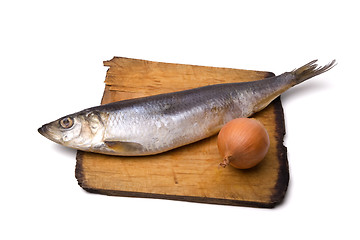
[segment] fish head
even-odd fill
[[[50,140],[62,145],[72,148],[83,150],[91,150],[91,148],[97,145],[101,144],[103,138],[104,132],[104,125],[101,116],[101,114],[95,111],[89,110],[65,116],[49,123],[45,124],[37,130],[38,132]]]

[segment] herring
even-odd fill
[[[282,93],[293,86],[329,70],[336,65],[335,60],[322,67],[318,67],[315,60],[303,66],[290,72],[286,72],[280,75],[257,81],[211,85],[193,89],[115,102],[86,109],[66,116],[44,125],[38,129],[39,133],[51,140],[62,145],[79,150],[112,155],[127,156],[133,156],[152,155],[168,151],[203,139],[218,133],[222,126],[234,118],[247,117],[263,109]]]

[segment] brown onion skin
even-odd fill
[[[218,149],[220,154],[223,158],[223,162],[219,165],[225,167],[230,164],[232,166],[239,169],[246,169],[254,167],[262,161],[267,154],[270,144],[269,136],[264,126],[257,120],[253,118],[238,118],[229,122],[220,130],[217,141]]]

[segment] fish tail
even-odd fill
[[[322,67],[318,67],[317,63],[316,65],[317,60],[314,60],[310,62],[299,68],[295,69],[291,72],[295,77],[293,80],[293,85],[296,85],[308,79],[323,73],[329,70],[335,66],[336,65],[336,61],[334,60]]]
[[[316,64],[317,60],[313,60],[305,65],[290,72],[287,72],[278,76],[271,78],[267,78],[262,81],[269,81],[274,83],[274,87],[270,87],[271,91],[264,93],[264,97],[254,106],[254,111],[252,112],[257,112],[263,109],[273,101],[277,97],[284,92],[290,88],[306,80],[323,73],[331,69],[336,65],[336,61],[334,60],[322,67]],[[258,82],[261,83],[261,81]]]

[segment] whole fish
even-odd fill
[[[236,83],[229,83],[213,85],[182,91],[151,96],[115,102],[86,109],[77,113],[71,114],[44,125],[38,130],[42,135],[55,142],[71,148],[105,154],[127,156],[151,155],[160,153],[201,140],[218,133],[222,126],[233,119],[241,117],[248,117],[269,105],[275,98],[288,89],[306,80],[329,70],[335,65],[335,60],[323,67],[318,67],[315,60],[297,69],[276,76],[257,81]]]

